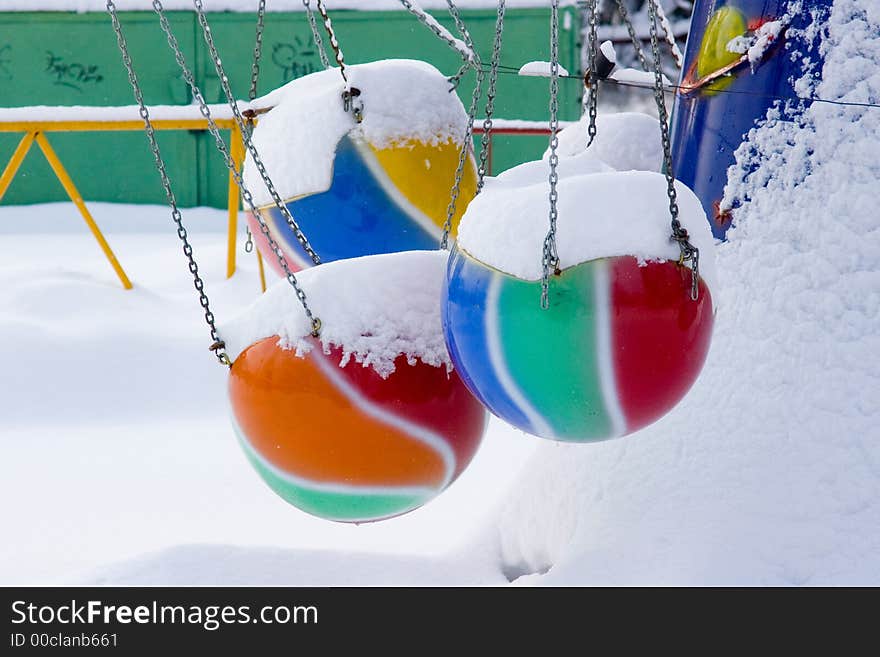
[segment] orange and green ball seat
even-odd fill
[[[237,357],[231,369],[229,388],[234,424],[246,455],[264,481],[283,499],[306,512],[327,519],[345,522],[368,522],[396,516],[418,508],[443,491],[467,466],[480,444],[487,417],[482,405],[474,398],[454,371],[399,357],[394,371],[384,380],[375,370],[351,360],[340,368],[342,353],[337,347],[325,354],[320,342],[304,357],[279,346],[277,336],[254,343]]]

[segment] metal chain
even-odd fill
[[[259,0],[257,15],[257,22],[255,40],[255,44],[253,54],[253,61],[251,79],[251,85],[249,91],[249,100],[254,100],[257,95],[257,89],[260,70],[260,64],[262,52],[262,46],[264,27],[264,19],[266,7],[266,0]]]
[[[230,87],[229,79],[223,68],[204,9],[202,0],[193,0],[200,26],[223,91],[236,123],[240,131],[245,145],[272,200],[284,218],[302,247],[314,264],[321,264],[321,259],[312,247],[277,191],[253,142],[250,133]],[[182,52],[167,20],[161,2],[156,0],[153,3],[154,9],[159,16],[169,44],[174,51],[176,60],[182,70],[184,76],[195,96],[198,88],[191,72],[186,65]],[[205,101],[199,92],[200,103]]]
[[[177,41],[160,0],[153,0],[153,7],[159,17],[161,27],[181,69],[185,80],[198,103],[200,112],[207,122],[209,131],[214,139],[216,146],[241,193],[247,207],[258,222],[261,231],[285,274],[286,279],[293,289],[312,327],[312,335],[317,338],[320,334],[321,320],[313,314],[307,302],[306,295],[300,287],[296,278],[290,270],[280,246],[272,236],[264,219],[256,207],[251,193],[245,184],[241,173],[236,166],[217,126],[213,118],[209,107],[195,81]]]
[[[664,38],[670,48],[670,51],[675,61],[677,69],[681,70],[683,65],[683,56],[676,42],[671,25],[662,7],[662,3],[658,1],[655,5],[655,9],[661,25],[664,31]]]
[[[481,61],[469,31],[460,15],[460,11],[453,0],[447,0],[449,12],[462,39],[474,57],[474,62],[477,66],[481,66]]]
[[[341,75],[347,86],[348,82],[349,83],[345,68],[344,57],[333,28],[331,20],[324,4],[323,0],[316,0],[317,8],[322,18],[325,29],[327,31],[331,46],[334,52],[336,61],[339,66]]]
[[[264,27],[264,20],[266,5],[266,0],[259,0],[257,15],[257,20],[251,79],[251,83],[248,97],[251,102],[256,98],[258,90],[258,85],[262,52],[262,47]],[[246,238],[243,250],[247,253],[251,253],[254,247],[253,238],[249,226],[245,226]],[[252,135],[254,126],[253,117],[248,117],[247,124],[249,135]]]
[[[199,296],[199,301],[213,341],[211,348],[219,362],[227,366],[231,366],[231,361],[225,349],[225,345],[217,330],[213,313],[210,308],[210,302],[204,290],[204,282],[200,276],[198,267],[176,199],[156,137],[153,125],[141,91],[113,0],[107,0],[106,7],[111,18],[118,45],[122,55],[122,59],[139,108],[139,113],[144,123],[144,127],[171,213],[172,218],[177,228],[177,234],[182,244],[184,254],[187,259],[189,271],[192,275],[194,286]]]
[[[543,244],[542,262],[541,307],[546,310],[550,307],[549,294],[549,284],[551,273],[558,273],[559,260],[556,242],[556,230],[558,215],[558,195],[557,191],[558,175],[557,171],[558,163],[558,88],[559,66],[559,31],[558,20],[559,0],[551,0],[550,73],[550,115],[549,168],[549,229]]]
[[[470,66],[474,52],[465,52],[461,47],[461,43],[456,40],[447,32],[441,29],[437,22],[428,14],[420,8],[414,6],[410,0],[399,0],[402,6],[417,18],[419,22],[429,29],[432,33],[454,50],[460,54],[465,64],[465,69]]]
[[[342,95],[344,110],[351,113],[357,123],[363,122],[363,103],[359,98],[361,93],[359,89],[351,86],[345,67],[344,56],[332,25],[332,22],[324,4],[323,0],[317,0],[317,8],[322,18],[325,29],[328,35],[331,47],[334,52],[336,61],[338,63],[340,72],[345,85]]]
[[[616,0],[618,12],[628,32],[635,53],[644,71],[649,71],[649,65],[642,49],[641,42],[637,35],[633,24],[629,17],[626,5],[626,0]]]
[[[588,0],[576,0],[579,22],[579,39],[577,43],[577,48],[581,54],[581,65],[584,71],[584,75],[583,79],[585,87],[583,92],[579,100],[581,117],[587,116],[590,96],[587,86],[587,73],[589,69],[586,40],[589,28],[589,14],[587,10]]]
[[[499,0],[498,4],[492,58],[491,57],[489,82],[481,140],[479,157],[477,193],[481,191],[484,185],[484,179],[486,174],[493,121],[492,119],[497,91],[497,82],[501,51],[506,5],[506,0]]]
[[[310,0],[302,0],[305,9],[315,45],[319,55],[323,68],[326,69],[330,68],[329,59],[324,48],[323,41],[312,9],[310,4]]]
[[[447,4],[449,12],[462,39],[472,55],[472,61],[466,62],[462,65],[457,73],[450,79],[453,89],[457,88],[461,78],[466,72],[469,67],[474,67],[482,70],[482,62],[480,56],[475,47],[470,34],[461,16],[458,8],[455,4],[454,0],[447,0]]]
[[[597,126],[599,82],[597,71],[597,63],[599,48],[597,32],[597,0],[590,0],[588,7],[590,13],[589,20],[588,50],[590,57],[589,82],[588,87],[589,96],[588,101],[588,114],[589,118],[587,147],[591,146],[597,133]]]
[[[484,71],[478,67],[475,71],[476,78],[468,113],[466,130],[459,154],[459,159],[447,209],[447,213],[443,228],[443,233],[440,244],[441,249],[448,250],[448,240],[456,210],[464,169],[468,154],[472,147],[473,126],[478,106],[479,99],[482,94],[482,88],[484,77]]]
[[[690,243],[688,232],[681,224],[678,218],[679,214],[673,169],[667,111],[664,94],[663,76],[660,58],[657,28],[656,0],[647,0],[648,4],[650,36],[655,78],[654,94],[659,116],[663,153],[664,172],[667,182],[667,193],[671,218],[672,240],[678,243],[680,250],[679,265],[690,261],[692,272],[691,298],[696,301],[698,297],[699,269],[699,249]]]

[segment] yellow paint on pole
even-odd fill
[[[240,201],[239,191],[233,174],[230,170],[228,188],[228,214],[227,259],[227,278],[231,278],[234,274],[236,266],[237,228],[237,223]],[[230,129],[230,156],[237,172],[241,172],[244,159],[244,147],[242,134],[236,125]]]
[[[0,132],[70,132],[109,131],[143,131],[144,125],[141,120],[129,120],[107,121],[96,120],[94,121],[0,121]],[[155,130],[208,130],[208,123],[206,119],[175,119],[173,120],[156,120],[152,122]],[[235,124],[234,120],[228,119],[218,119],[214,121],[220,129],[231,129]]]
[[[254,249],[257,257],[259,275],[262,293],[265,293],[266,289],[266,283],[264,267],[263,259],[259,249]]]
[[[66,192],[79,211],[102,250],[116,273],[125,289],[132,289],[132,284],[90,213],[75,185],[54,150],[43,133],[36,132],[34,136],[37,143]]]
[[[87,208],[73,181],[43,133],[50,132],[90,132],[141,131],[144,127],[143,120],[117,120],[33,121],[0,121],[0,133],[25,132],[24,136],[11,157],[0,178],[0,200],[4,196],[32,145],[36,141],[71,200],[75,204],[114,270],[125,288],[132,289],[131,283]],[[227,277],[231,277],[235,270],[235,256],[239,202],[239,194],[233,178],[230,174]],[[230,154],[239,170],[244,160],[244,147],[242,137],[234,119],[214,119],[217,127],[231,131],[231,145]],[[155,130],[207,130],[209,126],[206,118],[192,119],[162,119],[151,121]]]
[[[17,146],[10,159],[0,178],[0,199],[2,199],[35,140],[35,132],[27,132]]]

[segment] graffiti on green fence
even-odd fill
[[[75,62],[66,62],[63,56],[57,55],[51,51],[46,51],[47,59],[47,65],[45,71],[51,78],[54,85],[65,86],[81,92],[86,85],[95,85],[100,83],[105,79],[99,71],[98,65]]]
[[[312,42],[305,42],[299,37],[295,37],[293,42],[279,42],[274,44],[272,48],[272,61],[280,69],[284,80],[289,81],[309,74],[321,69],[317,51]]]

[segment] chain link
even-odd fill
[[[200,112],[207,121],[209,130],[215,141],[217,147],[242,194],[243,199],[259,223],[261,230],[295,292],[313,329],[311,334],[316,337],[320,334],[321,320],[314,316],[307,303],[305,294],[289,269],[281,249],[272,236],[264,219],[254,205],[253,199],[242,178],[232,158],[206,102],[194,79],[191,71],[186,64],[183,54],[175,37],[160,0],[154,0],[152,4],[159,18],[162,29],[180,67],[186,81],[199,105]],[[112,0],[108,0],[108,9],[114,17],[114,26],[117,30],[118,40],[135,94],[151,145],[155,144],[152,126],[138,83],[133,70],[125,41],[121,37],[121,30]],[[155,150],[157,166],[163,179],[164,163]]]
[[[448,250],[448,240],[457,206],[465,164],[472,147],[472,140],[473,128],[479,100],[481,96],[484,77],[484,71],[480,68],[475,68],[476,78],[468,113],[465,135],[460,150],[458,163],[447,209],[447,213],[443,228],[443,233],[440,244],[441,249]]]
[[[331,47],[334,52],[336,61],[339,66],[341,75],[347,86],[349,82],[345,67],[344,56],[333,28],[331,20],[324,4],[323,0],[316,0],[316,6],[322,18],[324,27],[329,37]]]
[[[590,59],[588,91],[589,95],[587,108],[589,117],[588,130],[588,140],[587,147],[591,146],[597,133],[597,124],[599,81],[597,70],[597,64],[599,49],[597,30],[597,0],[590,0],[588,5],[589,17],[588,50]]]
[[[558,179],[558,133],[559,129],[558,112],[559,45],[559,31],[558,20],[559,0],[551,0],[550,75],[550,104],[549,179],[549,229],[543,244],[542,262],[541,307],[546,310],[550,307],[549,294],[549,285],[551,273],[558,273],[559,260],[556,242],[556,231],[558,215],[557,203],[558,199],[557,187]]]
[[[257,15],[257,21],[251,79],[251,83],[249,91],[249,100],[254,100],[257,95],[257,90],[260,71],[260,65],[262,53],[262,46],[264,27],[264,19],[266,7],[266,0],[259,0]]]
[[[257,97],[261,58],[264,27],[264,21],[266,5],[266,0],[259,0],[257,15],[257,20],[251,79],[251,83],[248,97],[251,102]],[[249,226],[245,225],[246,239],[244,246],[244,251],[249,254],[253,251],[254,247],[253,237]],[[248,117],[247,121],[248,135],[252,137],[254,126],[254,122],[253,117]]]
[[[506,5],[506,0],[499,0],[498,4],[492,56],[490,66],[490,74],[480,147],[478,172],[477,193],[481,191],[484,185],[484,179],[487,173],[487,167],[493,120],[494,106],[497,93],[497,82],[501,51]]]
[[[417,18],[419,22],[429,29],[432,33],[454,50],[459,53],[463,60],[465,71],[472,64],[474,53],[461,46],[461,43],[456,40],[447,32],[440,28],[437,22],[428,14],[419,7],[414,6],[410,0],[399,0],[401,5]]]
[[[632,43],[634,51],[644,71],[649,71],[649,65],[643,51],[640,39],[638,37],[633,24],[629,17],[626,5],[626,0],[616,0],[618,12],[626,28]]]
[[[676,42],[671,25],[662,6],[662,2],[657,1],[654,6],[657,16],[664,31],[664,38],[669,47],[678,69],[681,70],[683,65],[683,56]]]
[[[288,265],[282,249],[272,235],[262,215],[256,207],[251,193],[234,163],[206,102],[195,81],[191,71],[186,64],[185,59],[159,0],[154,0],[154,6],[159,5],[157,10],[162,28],[180,66],[184,76],[200,106],[200,111],[208,122],[209,128],[216,145],[242,194],[244,200],[256,220],[270,248],[276,257],[288,282],[294,290],[312,328],[312,335],[317,338],[320,334],[321,320],[313,314],[307,302],[306,296]],[[320,260],[300,231],[286,207],[280,199],[250,138],[242,117],[231,91],[228,78],[223,70],[221,61],[217,52],[201,0],[193,0],[202,30],[222,86],[246,146],[259,169],[262,177],[278,207],[282,210],[301,243],[316,265],[320,264]]]
[[[230,87],[229,80],[223,68],[204,9],[202,0],[193,0],[200,26],[223,91],[236,123],[241,133],[244,143],[271,198],[302,247],[314,264],[321,264],[321,259],[312,247],[277,191],[251,138],[251,131],[247,126]],[[161,2],[154,0],[153,6],[158,15],[169,44],[175,54],[175,58],[195,97],[199,102],[203,113],[210,112],[202,95],[199,91],[191,71],[187,67],[183,54],[167,20]]]
[[[472,60],[464,63],[456,74],[450,79],[453,89],[457,88],[460,80],[470,66],[478,69],[482,69],[482,62],[480,56],[475,47],[470,34],[461,16],[458,8],[453,0],[447,0],[447,4],[449,12],[462,39],[468,49],[472,55]]]
[[[107,0],[106,7],[110,15],[117,41],[129,81],[132,87],[155,163],[177,231],[193,282],[213,341],[211,348],[219,362],[227,366],[231,366],[231,362],[225,349],[225,345],[220,336],[216,327],[215,318],[210,308],[210,302],[204,290],[204,283],[199,273],[199,269],[181,215],[158,143],[149,113],[144,100],[118,16],[116,7],[113,0]]]
[[[469,32],[461,16],[458,8],[453,0],[447,0],[447,4],[450,14],[461,37],[465,44],[473,55],[476,65],[480,64],[480,58]]]
[[[331,67],[323,44],[323,40],[317,25],[317,22],[310,4],[310,0],[301,0],[306,11],[308,20],[312,34],[314,43],[318,52],[323,68],[327,69]]]
[[[468,156],[472,149],[472,143],[473,127],[484,80],[484,72],[481,59],[475,48],[470,34],[460,15],[459,11],[453,0],[447,0],[448,8],[462,39],[474,56],[475,83],[468,112],[468,117],[464,139],[459,154],[459,158],[449,202],[440,245],[440,249],[448,249],[449,236],[456,211],[465,164]]]
[[[342,95],[344,110],[351,113],[357,123],[361,123],[363,119],[363,104],[359,97],[361,93],[359,89],[351,86],[346,70],[344,56],[332,25],[332,22],[324,4],[323,0],[317,0],[316,6],[320,14],[339,68],[343,80],[345,85]]]
[[[690,243],[688,232],[681,224],[678,218],[679,213],[673,168],[667,111],[664,94],[663,76],[660,58],[657,25],[656,0],[648,0],[649,24],[655,81],[654,94],[659,116],[663,153],[663,168],[667,183],[667,193],[671,218],[672,240],[678,243],[680,250],[679,265],[690,261],[692,272],[691,299],[698,300],[699,266],[699,249]]]

